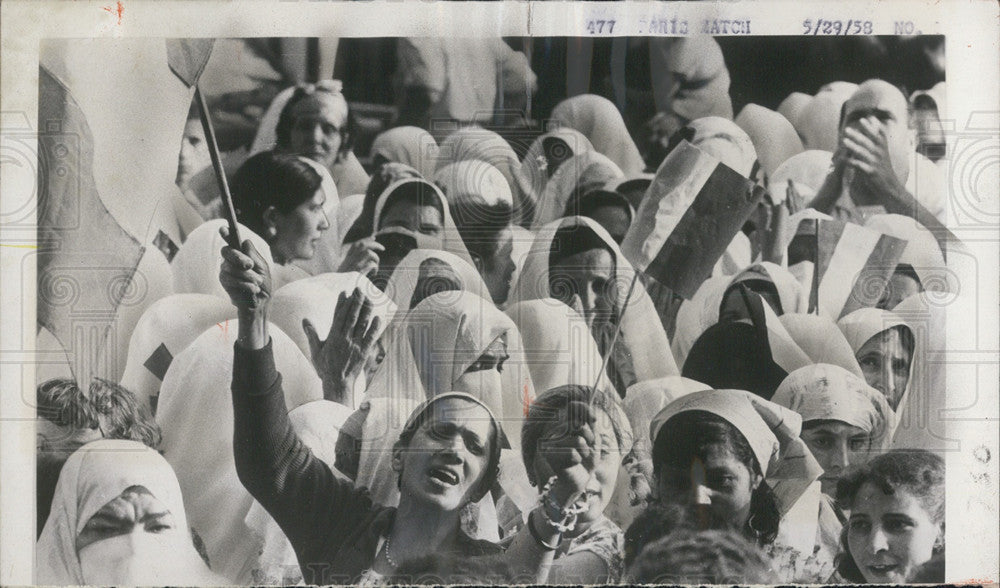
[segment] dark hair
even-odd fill
[[[658,481],[662,477],[664,465],[688,469],[694,457],[706,460],[708,447],[722,445],[753,474],[763,477],[762,469],[748,441],[736,427],[721,417],[706,411],[693,410],[679,413],[664,423],[653,443],[652,452],[654,474]],[[762,544],[771,544],[776,537],[781,517],[774,493],[766,481],[762,481],[751,493],[750,516],[743,526],[744,534]]]
[[[103,436],[108,439],[119,439],[137,441],[153,449],[158,449],[162,438],[161,430],[146,407],[138,401],[132,392],[113,382],[100,378],[94,378],[91,384],[89,393],[91,402],[102,425]]]
[[[894,273],[910,278],[923,288],[923,285],[919,276],[911,264],[901,263],[896,266]]]
[[[269,151],[255,155],[242,164],[233,177],[231,189],[238,221],[262,237],[266,237],[266,229],[263,216],[266,210],[272,206],[280,212],[286,214],[313,197],[322,184],[322,177],[312,166],[297,156]]]
[[[584,224],[571,224],[557,229],[553,238],[549,255],[549,263],[550,267],[567,257],[594,249],[602,249],[606,251],[614,258],[614,253],[609,244],[604,241],[593,228]]]
[[[894,449],[886,453],[875,457],[865,464],[850,470],[838,481],[836,494],[837,502],[844,507],[849,509],[862,486],[871,484],[887,495],[894,495],[897,490],[904,490],[916,498],[935,524],[945,524],[945,462],[939,455],[925,450],[913,449]],[[841,536],[841,552],[837,558],[837,571],[846,579],[857,583],[865,581],[850,552],[847,538],[850,524],[844,526]]]
[[[409,309],[413,309],[428,297],[441,292],[463,290],[461,279],[455,270],[443,260],[432,257],[422,261],[418,269],[418,275],[414,290],[409,301]]]
[[[690,584],[694,583],[717,584],[766,584],[774,582],[778,579],[771,570],[771,562],[758,546],[733,530],[694,530],[682,528],[660,539],[644,548],[628,571],[629,579],[638,584]]]
[[[335,91],[323,84],[309,84],[297,86],[292,95],[281,111],[275,130],[277,146],[284,148],[290,144],[291,138],[291,132],[295,122],[292,112],[297,104],[309,97],[325,94],[332,96],[340,96],[340,91]],[[339,131],[341,135],[341,144],[338,152],[338,156],[351,150],[353,141],[358,125],[355,117],[348,106],[347,117]]]
[[[377,220],[379,225],[387,212],[394,206],[401,203],[407,203],[419,206],[432,206],[441,213],[443,223],[445,212],[442,207],[447,206],[438,195],[433,185],[425,181],[410,181],[398,186],[386,195],[385,201],[380,212],[380,216]]]
[[[452,206],[450,210],[457,229],[471,256],[482,261],[489,260],[495,255],[499,242],[499,234],[513,224],[513,209],[507,202],[501,201],[490,205],[476,202],[464,202]]]
[[[489,492],[499,474],[501,451],[504,437],[497,421],[493,420],[491,424],[492,436],[490,444],[490,453],[480,485],[472,495],[470,502],[478,502]],[[394,448],[408,448],[415,434],[428,419],[435,404],[441,397],[437,396],[416,409],[418,412],[411,416],[406,425],[400,433]],[[401,475],[397,480],[397,486],[401,485]]]
[[[536,487],[545,481],[536,480],[532,465],[543,438],[554,429],[559,429],[568,423],[560,419],[560,411],[564,410],[571,402],[581,402],[601,410],[609,417],[622,457],[631,449],[631,429],[619,405],[620,400],[605,390],[579,385],[563,385],[545,391],[533,401],[523,422],[521,436],[522,443],[521,448],[522,458],[530,483]]]
[[[768,303],[772,308],[777,316],[783,315],[784,311],[776,285],[771,281],[763,279],[748,279],[737,282],[731,285],[725,290],[720,307],[725,304],[726,299],[733,293],[739,290],[742,284],[750,293],[755,294]]]
[[[96,412],[87,395],[78,386],[75,380],[68,378],[55,378],[46,381],[39,385],[36,390],[37,416],[45,419],[60,427],[70,427],[76,429],[98,429],[99,423]]]

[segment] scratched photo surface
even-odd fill
[[[957,182],[985,193],[998,170],[994,136],[951,115],[954,36],[922,33],[904,20],[892,32],[872,18],[808,17],[776,36],[752,18],[648,16],[628,21],[612,12],[583,21],[576,36],[238,36],[42,38],[37,47],[37,109],[14,131],[5,112],[4,152],[28,153],[37,181],[30,208],[3,207],[4,232],[34,246],[23,294],[34,301],[30,380],[16,392],[35,412],[34,488],[21,505],[33,514],[33,583],[50,585],[539,584],[888,584],[966,581],[948,571],[972,539],[947,522],[957,508],[996,509],[962,500],[959,479],[995,492],[993,441],[972,447],[956,426],[996,417],[975,406],[995,375],[995,347],[954,346],[949,330],[995,330],[995,318],[977,316],[996,261],[979,255],[976,242],[992,239],[996,196],[955,196]],[[127,19],[128,3],[107,6],[108,19]],[[949,384],[962,373],[983,388],[956,389]]]

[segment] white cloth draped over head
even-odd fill
[[[841,110],[844,104],[858,88],[856,84],[844,82],[833,82],[822,87],[803,109],[800,114],[793,123],[802,139],[805,148],[811,150],[823,150],[835,153],[839,142],[839,130]]]
[[[469,160],[478,160],[490,164],[502,174],[507,181],[515,202],[520,206],[524,204],[525,200],[533,202],[534,196],[526,180],[521,175],[521,163],[513,149],[505,139],[495,132],[475,126],[470,126],[458,130],[452,133],[441,143],[437,168],[440,169],[451,163]]]
[[[792,274],[785,268],[771,262],[758,262],[742,270],[731,279],[729,286],[750,280],[762,280],[773,284],[777,293],[781,305],[781,309],[773,309],[777,315],[780,310],[781,314],[795,313],[804,310],[801,306],[802,297],[800,284]]]
[[[749,239],[742,231],[738,231],[735,235],[725,251],[713,268],[712,277],[723,276],[732,276],[736,274],[744,268],[751,264],[752,260],[752,247]]]
[[[428,296],[393,325],[385,339],[386,357],[370,383],[366,398],[410,398],[422,401],[455,389],[455,384],[471,365],[499,338],[505,337],[509,359],[500,375],[501,385],[500,397],[481,397],[511,432],[510,442],[519,448],[519,432],[525,409],[534,398],[535,394],[529,371],[524,359],[521,338],[514,323],[488,300],[467,291],[443,291]]]
[[[172,514],[175,527],[156,533],[158,550],[156,554],[141,554],[144,558],[162,563],[157,570],[144,570],[151,584],[207,586],[225,583],[224,579],[213,574],[198,554],[192,540],[178,480],[167,461],[154,450],[134,441],[118,440],[98,440],[85,445],[72,454],[63,466],[56,486],[51,513],[36,544],[35,581],[49,585],[85,585],[92,582],[84,576],[76,545],[78,536],[93,515],[131,486],[143,486]]]
[[[422,291],[417,302],[429,293],[442,289],[449,290],[456,286],[461,290],[467,291],[485,300],[490,300],[489,291],[478,270],[462,258],[444,251],[417,248],[407,254],[398,264],[389,278],[385,288],[385,295],[389,297],[400,313],[399,317],[405,316],[407,312],[415,306],[413,302],[419,285]],[[431,259],[436,263],[427,263]]]
[[[890,425],[890,430],[894,432],[899,423],[898,417],[903,414],[912,390],[918,385],[915,376],[928,370],[929,366],[923,365],[925,361],[922,342],[908,322],[900,315],[893,311],[871,308],[864,308],[853,312],[841,318],[837,323],[845,338],[855,354],[872,338],[890,329],[899,328],[909,331],[914,342],[914,347],[910,364],[910,370],[907,385],[894,411],[894,420]]]
[[[343,197],[340,200],[337,219],[330,219],[331,223],[336,221],[338,229],[338,234],[346,237],[347,233],[361,215],[364,205],[365,196],[364,192]]]
[[[920,279],[923,290],[937,292],[957,292],[956,277],[947,269],[944,257],[936,239],[929,230],[912,218],[897,214],[874,215],[865,222],[866,227],[907,241],[905,249],[897,263],[911,265]]]
[[[439,162],[439,146],[431,134],[422,128],[413,126],[402,126],[390,129],[379,134],[372,143],[371,154],[373,158],[380,156],[391,162],[402,163],[410,166],[417,170],[425,179],[431,179]]]
[[[776,111],[782,114],[797,130],[799,127],[799,119],[802,112],[812,99],[812,96],[801,92],[791,92],[779,105]]]
[[[433,175],[433,179],[447,198],[450,206],[467,206],[471,204],[488,205],[495,205],[502,202],[513,208],[514,202],[510,187],[502,173],[490,164],[479,160],[464,160],[441,167]]]
[[[802,142],[792,124],[781,114],[765,107],[754,104],[747,104],[733,121],[749,135],[753,143],[759,163],[770,178],[782,163],[803,151]]]
[[[614,265],[614,275],[608,286],[614,289],[614,311],[621,314],[635,271],[612,238],[597,222],[585,217],[567,217],[547,225],[538,231],[517,281],[511,289],[510,304],[522,301],[553,298],[549,281],[549,261],[554,238],[558,230],[568,227],[577,227],[594,232],[612,254]],[[624,350],[630,357],[637,382],[666,376],[679,375],[679,370],[668,350],[670,345],[652,301],[642,283],[639,279],[635,284],[627,307],[621,317],[621,332],[616,345],[624,345]]]
[[[207,329],[213,325],[236,317],[236,309],[231,302],[210,294],[174,294],[158,300],[144,312],[131,336],[126,365],[120,384],[133,393],[138,400],[151,408],[151,399],[158,396],[163,379],[170,364],[192,342]]]
[[[389,298],[365,277],[356,272],[326,273],[296,281],[279,289],[273,296],[268,319],[280,328],[298,347],[306,358],[312,355],[303,326],[303,319],[309,319],[321,341],[326,339],[332,324],[338,298],[341,293],[350,296],[356,287],[373,303],[372,318],[380,317],[379,337],[383,333],[395,314],[396,306]],[[363,384],[363,378],[359,378],[358,385]]]
[[[543,392],[562,385],[580,385],[615,392],[605,373],[601,372],[602,358],[588,326],[582,316],[575,310],[555,299],[547,298],[519,302],[506,309],[506,313],[514,322],[520,332],[524,347],[524,355],[536,390]]]
[[[775,493],[780,514],[784,515],[824,471],[800,438],[802,419],[797,413],[745,391],[739,390],[709,390],[686,394],[670,403],[654,417],[650,425],[650,440],[654,443],[661,429],[669,424],[670,418],[687,411],[704,411],[720,417],[735,427],[743,436],[751,447],[766,482],[770,484]]]
[[[204,222],[190,234],[175,256],[171,264],[173,276],[174,292],[178,294],[185,293],[212,294],[228,302],[230,300],[219,280],[219,273],[222,261],[221,249],[228,244],[219,233],[220,227],[228,226],[227,221],[219,219]],[[276,265],[273,261],[268,244],[261,237],[242,225],[238,225],[241,239],[250,241],[273,271]]]
[[[751,179],[758,156],[753,142],[748,134],[739,126],[731,120],[715,116],[698,118],[686,125],[693,133],[691,144],[714,157],[743,176]]]
[[[293,96],[297,88],[293,86],[280,91],[272,101],[262,118],[250,150],[250,155],[265,151],[278,149],[277,127],[282,110]],[[349,194],[363,192],[368,182],[368,175],[352,150],[336,161],[329,170],[340,193]],[[324,80],[318,83],[331,90],[325,93],[338,101],[338,108],[342,110],[344,119],[348,117],[348,104],[341,91],[342,83],[338,80]]]
[[[807,150],[796,154],[783,161],[769,176],[769,188],[772,198],[776,202],[783,202],[787,196],[788,184],[790,180],[801,200],[793,204],[793,210],[804,210],[815,196],[830,171],[832,164],[832,152],[817,150]]]
[[[210,327],[175,358],[163,381],[156,418],[163,434],[161,447],[165,457],[174,469],[185,496],[191,525],[202,538],[215,571],[233,583],[250,584],[260,556],[261,537],[253,530],[247,528],[244,522],[253,500],[237,477],[232,447],[233,429],[233,412],[231,396],[234,345],[238,331],[236,320],[232,320]],[[307,402],[323,398],[322,385],[310,362],[291,339],[272,324],[270,330],[277,371],[281,373],[286,406],[291,410]]]
[[[471,264],[472,260],[461,236],[458,232],[450,212],[448,201],[437,186],[429,181],[416,178],[407,178],[395,182],[388,186],[377,199],[374,209],[372,238],[380,231],[381,216],[389,204],[392,197],[399,189],[413,189],[418,185],[424,197],[429,196],[437,201],[439,209],[442,213],[442,231],[440,235],[444,250],[454,254]]]
[[[782,324],[797,346],[815,363],[831,364],[850,373],[863,378],[862,372],[852,348],[835,322],[825,315],[791,313],[779,317]]]
[[[339,432],[352,410],[344,405],[326,400],[314,400],[291,410],[288,414],[292,426],[300,440],[311,450],[314,455],[329,466],[329,470],[346,481],[350,481],[335,466],[335,450]],[[299,583],[303,580],[297,557],[291,544],[278,525],[262,506],[254,501],[245,519],[247,527],[254,530],[264,541],[254,579],[255,583],[284,585]]]
[[[623,402],[623,408],[632,427],[634,448],[643,448],[642,458],[651,459],[650,448],[651,439],[649,435],[651,420],[671,402],[688,394],[711,389],[710,386],[697,381],[679,376],[668,376],[638,383],[629,387]]]
[[[341,245],[343,241],[343,234],[340,229],[339,217],[340,199],[336,184],[327,168],[305,157],[298,157],[313,168],[321,177],[321,189],[324,193],[325,197],[323,208],[329,222],[329,227],[325,230],[316,245],[313,257],[309,259],[297,259],[293,261],[294,265],[304,270],[311,275],[316,275],[322,273],[337,271],[342,257]]]
[[[597,151],[587,151],[564,161],[553,176],[549,180],[539,199],[532,228],[536,231],[545,225],[563,217],[569,202],[578,188],[582,191],[601,188],[610,181],[624,177],[621,169],[610,159]]]
[[[577,130],[567,127],[560,127],[547,132],[535,139],[522,161],[520,169],[521,175],[531,188],[533,194],[541,196],[550,178],[549,164],[544,145],[546,139],[558,139],[568,148],[568,152],[559,154],[568,158],[577,155],[594,150],[593,146],[588,138]]]
[[[638,149],[631,137],[619,109],[609,100],[598,95],[586,94],[568,98],[559,103],[553,110],[551,116],[553,120],[578,131],[588,138],[594,150],[606,156],[616,164],[627,177],[642,173],[645,169],[645,164]]]
[[[889,427],[895,424],[891,409],[882,393],[868,385],[864,378],[837,366],[824,363],[819,363],[798,369],[789,374],[776,391],[771,401],[794,411],[801,415],[804,424],[817,420],[833,420],[857,427],[870,435],[872,449],[883,449],[892,433]]]

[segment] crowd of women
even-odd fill
[[[42,584],[621,583],[893,583],[944,580],[944,464],[916,415],[935,415],[943,400],[941,367],[927,363],[942,336],[935,296],[948,292],[945,252],[953,245],[939,220],[945,205],[926,174],[906,96],[883,81],[859,84],[831,83],[814,96],[791,95],[778,111],[750,104],[735,117],[698,117],[662,139],[662,157],[685,144],[731,169],[768,192],[692,296],[684,298],[634,268],[636,231],[675,226],[693,200],[684,169],[642,156],[614,103],[595,95],[571,96],[554,109],[551,124],[521,159],[500,134],[466,125],[437,139],[420,127],[393,127],[374,140],[370,171],[352,153],[352,114],[337,82],[294,87],[280,94],[264,117],[251,154],[231,178],[240,242],[219,217],[192,230],[172,261],[173,291],[148,306],[133,333],[121,382],[98,382],[86,393],[67,381],[46,382],[37,389],[49,475],[40,479],[36,579]],[[851,308],[837,293],[859,280],[865,263],[828,263],[840,288],[817,288],[816,253],[802,253],[811,219],[838,220],[902,240],[903,250],[871,307]]]

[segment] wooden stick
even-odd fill
[[[238,250],[242,250],[241,246],[242,242],[236,218],[236,214],[224,168],[221,160],[214,130],[210,118],[207,103],[197,84],[195,90],[195,97],[198,102],[202,126],[205,134],[212,163],[219,186],[223,205],[223,210],[229,225],[229,245]]]

